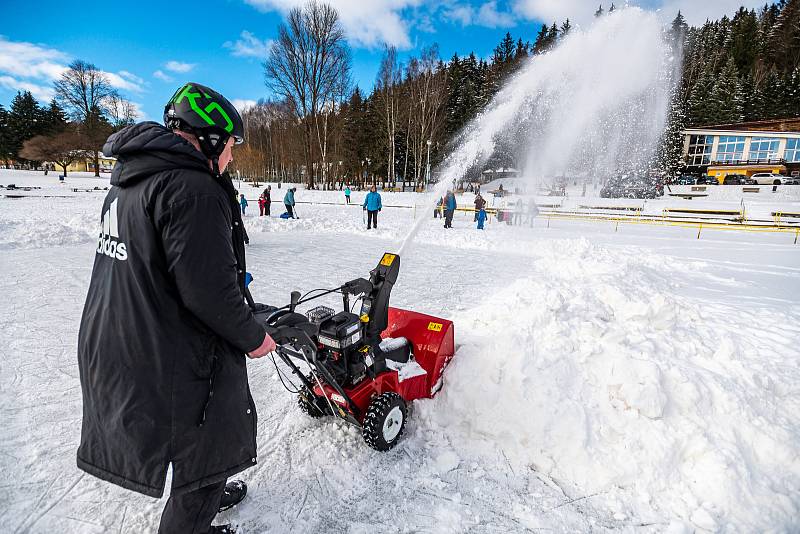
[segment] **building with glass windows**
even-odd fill
[[[721,181],[728,174],[737,174],[749,176],[757,172],[769,172],[796,176],[800,176],[800,117],[794,118],[719,125],[688,129],[682,132],[684,136],[684,159],[686,173],[695,175],[706,174],[718,176]]]

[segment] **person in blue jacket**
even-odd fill
[[[295,217],[293,207],[295,204],[294,193],[296,190],[295,186],[291,188],[289,188],[284,198],[284,202],[286,210],[290,218],[294,219]]]
[[[347,185],[344,192],[345,193],[346,201],[347,204],[350,204],[351,189],[350,189],[349,185]]]
[[[445,207],[445,221],[444,228],[452,228],[452,219],[455,211],[457,207],[457,205],[454,193],[450,190],[448,190],[444,203]]]
[[[477,216],[477,229],[482,230],[484,230],[484,224],[487,218],[487,214],[484,208],[483,207],[478,211]]]
[[[248,203],[243,193],[242,195],[241,193],[239,203],[240,203],[242,215],[243,215],[244,217],[246,208],[248,205]]]
[[[363,209],[367,211],[368,215],[367,220],[367,229],[369,230],[373,227],[377,229],[377,214],[382,208],[382,204],[380,195],[377,191],[376,185],[372,185],[370,191],[367,195],[363,204]]]

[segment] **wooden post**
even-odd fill
[[[698,230],[697,238],[699,241],[702,228],[702,224],[700,224]]]

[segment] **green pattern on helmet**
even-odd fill
[[[223,128],[226,132],[231,133],[234,127],[233,123],[229,116],[221,106],[216,102],[209,103],[205,108],[201,108],[197,101],[200,98],[210,99],[208,94],[197,92],[192,92],[193,88],[191,84],[186,84],[182,89],[178,90],[171,100],[173,104],[178,104],[185,99],[187,99],[193,111],[199,116],[208,124],[212,126],[216,126],[216,122],[209,115],[212,111],[216,110],[225,121],[227,125]]]

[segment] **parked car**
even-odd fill
[[[794,181],[783,175],[776,174],[770,173],[756,173],[750,177],[759,185],[787,185],[787,181],[792,183]]]
[[[710,176],[704,175],[700,177],[699,177],[696,182],[697,185],[719,185],[719,182],[717,178]]]
[[[723,185],[744,185],[748,184],[747,178],[743,175],[726,175],[723,180]]]
[[[693,176],[685,175],[679,177],[675,180],[675,184],[678,185],[695,185],[697,179]]]

